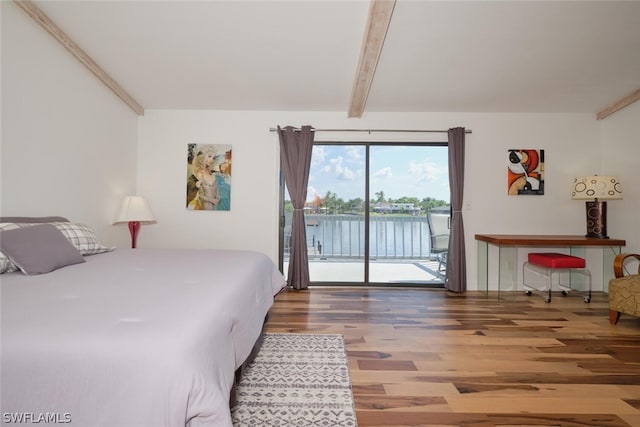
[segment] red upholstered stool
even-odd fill
[[[528,261],[523,264],[523,283],[525,291],[530,296],[533,290],[545,292],[545,302],[551,302],[551,294],[554,274],[558,274],[558,284],[560,287],[563,295],[567,295],[572,286],[560,284],[560,273],[578,273],[586,276],[587,290],[587,294],[584,299],[588,304],[591,298],[591,276],[590,272],[586,267],[586,263],[584,259],[579,257],[558,253],[528,253]],[[535,275],[544,279],[545,283],[545,287],[541,288],[536,287],[527,280],[531,275]]]

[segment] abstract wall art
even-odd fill
[[[508,195],[544,195],[544,149],[508,149]]]

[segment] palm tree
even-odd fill
[[[334,214],[338,213],[338,202],[336,193],[332,193],[331,191],[327,191],[327,192],[324,198],[324,205],[327,209],[329,214]]]

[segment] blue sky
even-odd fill
[[[396,199],[403,196],[414,196],[421,200],[426,197],[449,201],[447,147],[421,146],[370,146],[371,198],[375,198],[375,192],[383,191],[386,198]],[[364,199],[365,147],[357,145],[346,146],[328,145],[315,145],[313,153],[309,183],[308,200],[312,200],[316,193],[323,197],[327,191],[333,192],[346,201],[359,197]]]

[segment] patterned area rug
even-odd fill
[[[265,333],[262,346],[254,361],[245,369],[237,391],[237,403],[232,410],[233,426],[357,426],[343,335],[318,334]]]

